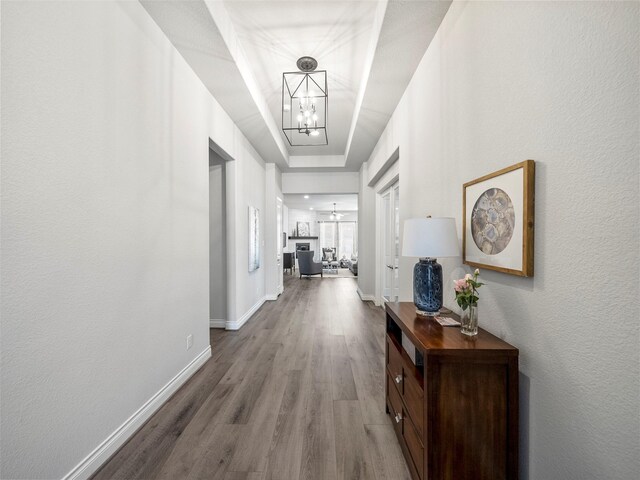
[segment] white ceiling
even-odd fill
[[[144,7],[265,161],[276,163],[282,171],[357,171],[370,155],[450,5],[451,0],[323,0],[318,2],[299,0],[139,0]],[[290,147],[281,130],[281,84],[283,71],[296,71],[296,59],[309,54],[319,61],[318,70],[327,70],[329,98],[328,128],[329,146]]]
[[[292,147],[287,143],[289,155],[344,155],[349,132],[355,108],[357,93],[362,80],[377,1],[249,1],[225,0],[225,4],[258,83],[262,87],[270,112],[280,126],[282,110],[282,72],[298,71],[295,61],[306,54],[318,60],[318,70],[326,70],[329,95],[328,132],[329,144],[325,146],[305,147]]]
[[[337,203],[335,207],[337,212],[358,211],[358,194],[325,194],[309,195],[309,199],[305,199],[303,195],[285,194],[283,202],[289,209],[308,210],[313,207],[313,211],[320,212],[331,212],[334,207],[333,202]]]

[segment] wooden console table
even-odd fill
[[[418,316],[413,302],[386,303],[386,406],[413,479],[418,480],[518,480],[518,349],[480,328],[477,337],[467,337],[461,333],[459,327],[443,327],[431,318]],[[415,365],[402,344],[402,333],[415,346]]]

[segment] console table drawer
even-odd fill
[[[403,421],[403,438],[411,456],[420,478],[423,478],[424,466],[424,450],[420,439],[420,435],[415,431],[411,421],[404,415],[405,417]]]
[[[387,375],[387,380],[388,384],[387,388],[388,394],[388,399],[391,406],[392,414],[392,421],[395,425],[400,422],[395,419],[401,419],[403,415],[403,407],[401,398],[395,385],[393,379],[390,375]]]
[[[422,388],[416,380],[412,371],[414,367],[406,365],[406,361],[403,370],[403,392],[402,396],[409,414],[417,430],[418,437],[422,439],[423,427],[424,396]]]

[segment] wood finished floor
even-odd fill
[[[409,480],[410,476],[384,405],[384,315],[382,310],[358,299],[355,278],[305,279],[285,275],[285,291],[276,301],[268,302],[237,332],[211,330],[212,358],[95,474],[94,479],[175,479],[258,480],[335,479]]]

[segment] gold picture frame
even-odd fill
[[[488,269],[519,276],[530,277],[534,275],[534,226],[535,164],[534,160],[526,160],[463,184],[463,263],[476,268]]]

